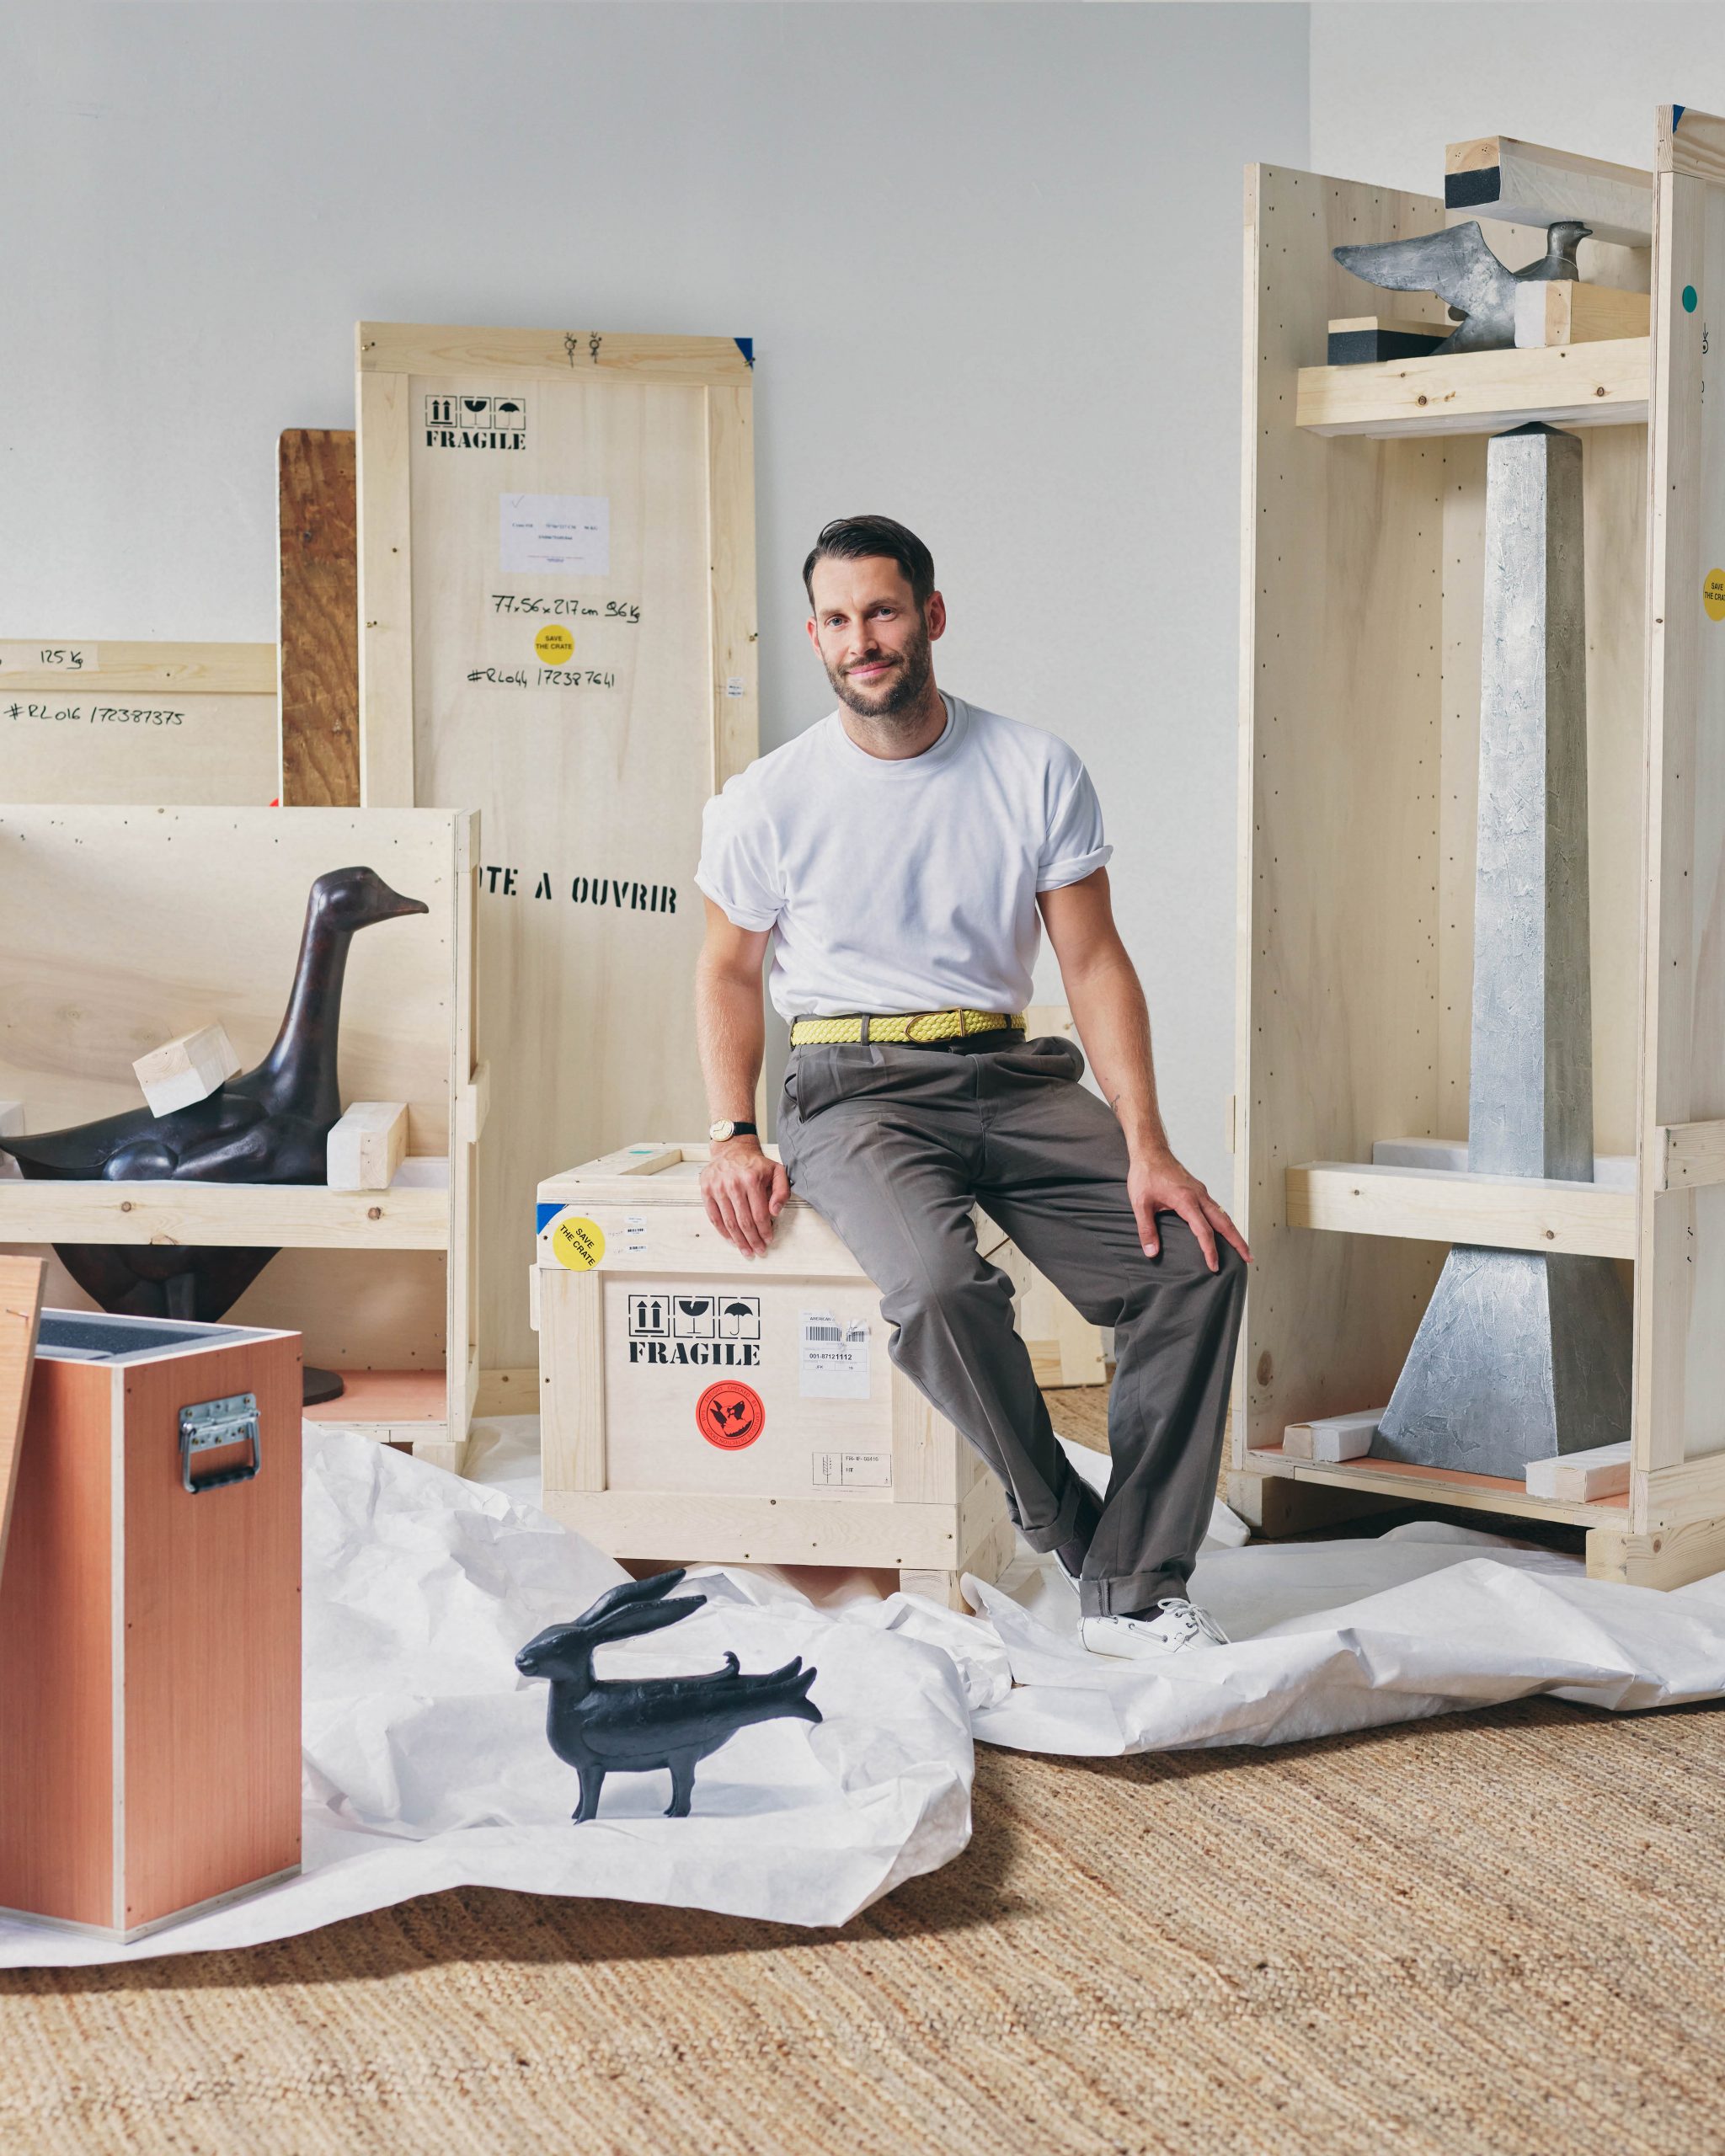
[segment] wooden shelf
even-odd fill
[[[1627,1494],[1580,1504],[1530,1497],[1522,1481],[1397,1461],[1369,1460],[1323,1465],[1288,1460],[1279,1448],[1248,1450],[1246,1456],[1249,1471],[1383,1495],[1407,1502],[1438,1503],[1517,1517],[1535,1518],[1588,1528],[1624,1526],[1628,1507]]]
[[[217,1246],[270,1246],[281,1248],[441,1250],[450,1244],[451,1196],[448,1188],[402,1182],[386,1191],[340,1192],[322,1187],[159,1181],[25,1181],[0,1180],[0,1244],[54,1242],[164,1243]]]
[[[1637,1254],[1637,1199],[1634,1192],[1585,1182],[1494,1177],[1470,1172],[1320,1161],[1288,1168],[1285,1174],[1285,1216],[1287,1226],[1493,1247],[1632,1258]]]
[[[1492,432],[1536,420],[1573,428],[1647,423],[1648,408],[1651,343],[1646,337],[1386,361],[1352,366],[1308,366],[1298,370],[1296,424],[1322,436],[1388,437]]]

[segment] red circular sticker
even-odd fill
[[[758,1394],[746,1384],[728,1380],[713,1384],[701,1396],[696,1409],[697,1427],[709,1444],[725,1450],[742,1449],[755,1442],[764,1428],[764,1406]]]

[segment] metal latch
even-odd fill
[[[260,1454],[259,1421],[256,1396],[249,1392],[181,1407],[179,1424],[181,1481],[185,1492],[194,1495],[254,1477],[259,1470]],[[243,1442],[249,1445],[248,1461],[195,1480],[192,1470],[194,1454]]]

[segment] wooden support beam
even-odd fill
[[[1503,136],[1488,136],[1446,146],[1444,203],[1450,212],[1467,211],[1496,221],[1546,226],[1561,219],[1580,219],[1590,227],[1592,237],[1609,243],[1642,248],[1652,246],[1653,173]]]
[[[1621,338],[1577,345],[1471,352],[1387,362],[1375,366],[1300,367],[1297,377],[1296,424],[1319,435],[1384,438],[1452,433],[1487,433],[1537,420],[1569,428],[1646,423],[1648,406],[1649,344],[1645,338]]]
[[[1631,1444],[1626,1441],[1527,1462],[1525,1481],[1530,1496],[1565,1502],[1585,1502],[1627,1492],[1631,1479]]]
[[[1656,1190],[1694,1189],[1725,1182],[1725,1121],[1715,1120],[1656,1127],[1657,1155],[1652,1165]]]
[[[1382,1408],[1290,1424],[1284,1432],[1282,1451],[1287,1458],[1320,1464],[1335,1464],[1368,1454],[1375,1438],[1377,1424],[1386,1410]]]
[[[163,1116],[208,1097],[243,1067],[223,1027],[215,1023],[180,1036],[134,1061],[132,1068],[153,1114]]]
[[[363,1102],[352,1103],[328,1134],[326,1155],[326,1184],[329,1189],[346,1191],[387,1190],[406,1154],[409,1134],[408,1108],[404,1102]]]
[[[1333,1162],[1316,1162],[1288,1168],[1285,1176],[1286,1225],[1312,1229],[1543,1251],[1634,1257],[1637,1246],[1636,1194],[1588,1183]]]
[[[1638,1534],[1605,1528],[1590,1529],[1587,1538],[1587,1572],[1589,1578],[1664,1590],[1678,1587],[1725,1569],[1725,1518],[1695,1522],[1679,1529]]]
[[[1515,292],[1515,344],[1522,349],[1648,337],[1650,325],[1650,296],[1647,293],[1569,280],[1523,282]]]
[[[1370,1492],[1348,1491],[1284,1476],[1247,1472],[1230,1472],[1226,1483],[1226,1502],[1258,1534],[1272,1539],[1308,1532],[1386,1510],[1405,1499]]]
[[[281,802],[287,806],[357,807],[360,803],[355,436],[351,430],[289,430],[280,435],[279,448],[279,551]]]

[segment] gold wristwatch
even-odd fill
[[[718,1143],[740,1134],[758,1134],[757,1126],[754,1122],[745,1120],[719,1119],[710,1124],[708,1135],[710,1142]]]

